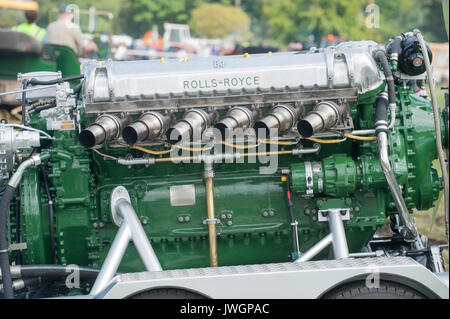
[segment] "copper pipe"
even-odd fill
[[[213,177],[205,177],[205,188],[206,196],[207,210],[208,220],[211,222],[215,220],[214,203]],[[210,255],[210,263],[211,267],[217,267],[218,265],[217,249],[216,232],[216,225],[213,223],[209,223],[208,226],[209,237]]]

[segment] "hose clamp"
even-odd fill
[[[214,218],[216,219],[204,219],[202,222],[203,224],[208,225],[212,225],[219,224],[221,223],[220,219]]]
[[[306,187],[306,191],[304,196],[303,197],[307,199],[311,198],[314,196],[313,183],[313,173],[312,164],[310,161],[306,161],[305,164],[305,169]]]

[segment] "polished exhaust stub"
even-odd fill
[[[165,133],[171,123],[172,117],[169,115],[164,115],[160,113],[156,112],[145,112],[139,119],[133,123],[129,125],[124,128],[122,133],[122,137],[126,143],[132,145],[144,141],[149,141],[159,137]]]
[[[303,119],[299,120],[297,127],[299,132],[301,136],[306,138],[310,137],[316,133],[329,129],[336,125],[339,121],[339,119],[342,114],[342,107],[335,103],[330,101],[322,101],[317,104],[311,112],[306,115]]]
[[[238,128],[245,130],[253,125],[258,114],[257,110],[251,110],[246,107],[232,107],[227,113],[224,118],[218,122],[215,126],[216,129],[218,129],[221,135],[220,137],[223,141],[229,133]]]
[[[87,148],[91,148],[97,145],[100,145],[106,142],[111,142],[119,138],[123,127],[128,124],[129,118],[127,117],[121,118],[117,116],[108,114],[104,114],[99,116],[94,123],[84,130],[79,134],[79,138],[80,144]]]
[[[193,109],[186,112],[181,120],[171,127],[166,131],[166,136],[169,143],[175,144],[183,140],[192,139],[193,137],[200,138],[202,133],[209,127],[214,124],[217,119],[218,115],[217,111],[209,112],[199,109]]]
[[[254,126],[255,132],[257,137],[261,137],[265,138],[276,132],[280,135],[287,132],[293,128],[297,120],[304,112],[304,106],[299,106],[295,107],[291,105],[287,104],[279,104],[272,108],[262,119],[257,121]]]

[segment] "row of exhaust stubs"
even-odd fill
[[[280,135],[287,133],[297,124],[297,128],[300,135],[307,138],[317,133],[331,128],[337,124],[342,113],[342,106],[330,101],[324,101],[316,104],[312,111],[304,117],[305,110],[304,106],[294,106],[290,104],[278,104],[258,121],[258,111],[247,107],[239,106],[231,108],[223,118],[218,122],[218,112],[199,109],[193,109],[186,111],[182,119],[175,123],[175,114],[162,114],[158,112],[146,112],[136,121],[130,124],[130,117],[121,118],[115,115],[108,114],[99,116],[93,124],[80,133],[79,140],[84,147],[89,148],[116,140],[121,136],[126,143],[132,145],[142,142],[154,140],[165,135],[168,143],[175,144],[187,139],[192,139],[193,136],[200,136],[209,127],[215,123],[214,127],[220,132],[222,141],[234,130],[239,128],[244,130],[253,127],[258,138],[265,138],[273,136],[274,132]]]

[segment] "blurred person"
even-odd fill
[[[313,36],[312,34],[308,36],[307,41],[304,45],[303,48],[305,50],[309,50],[314,47],[318,48],[317,47],[317,44],[314,42],[315,40],[314,34]]]
[[[289,43],[288,47],[290,51],[301,51],[303,47],[302,43],[296,38],[291,42]]]
[[[61,5],[59,8],[59,17],[57,21],[51,23],[47,28],[47,36],[49,44],[60,45],[66,46],[70,48],[78,55],[83,56],[90,52],[98,52],[98,48],[94,41],[83,41],[83,34],[80,27],[76,24],[72,22],[73,14],[66,5]]]
[[[38,11],[32,10],[29,10],[25,11],[25,18],[28,21],[13,27],[12,30],[15,31],[24,33],[30,36],[39,41],[44,41],[46,34],[46,33],[45,29],[39,27],[36,23],[39,19],[39,15]]]

